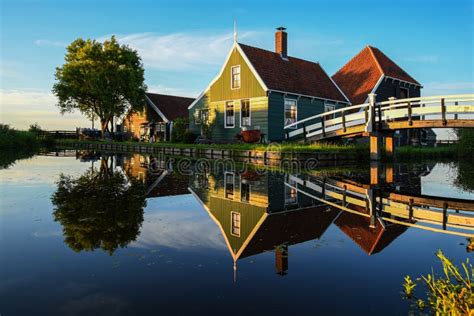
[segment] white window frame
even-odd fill
[[[231,215],[230,226],[230,231],[231,235],[236,237],[240,237],[241,227],[242,222],[241,221],[241,215],[239,212],[231,211],[230,217]],[[234,233],[234,216],[235,214],[238,218],[238,224],[239,222],[238,229],[238,233]]]
[[[224,127],[227,128],[235,128],[235,102],[233,101],[225,101],[224,106]],[[232,103],[233,109],[233,122],[232,126],[228,125],[227,124],[227,105],[228,103]]]
[[[250,203],[251,193],[251,184],[249,183],[245,183],[245,184],[242,182],[242,178],[240,178],[240,201],[244,203]],[[248,201],[244,201],[242,198],[243,194],[242,196],[242,187],[243,183],[244,185],[248,186],[248,199],[249,197]]]
[[[289,179],[288,179],[287,183],[292,186],[285,185],[284,200],[285,206],[294,205],[298,204],[298,191],[294,188],[292,187],[297,187],[297,185],[296,181]],[[292,196],[294,192],[295,195],[291,200],[287,198],[291,193]]]
[[[209,122],[210,111],[208,107],[201,109],[201,123],[204,124],[208,124]],[[206,118],[204,117],[204,113],[207,113]]]
[[[202,123],[202,119],[201,115],[202,111],[201,109],[196,109],[194,113],[194,124],[197,125],[201,125]]]
[[[298,120],[298,101],[297,99],[289,98],[284,98],[284,127],[285,127],[290,124],[286,124],[286,102],[289,101],[295,102],[295,108],[296,106],[295,115],[295,122],[299,121]],[[295,125],[291,127],[289,128],[291,129],[295,129],[298,127]]]
[[[251,107],[251,103],[250,99],[244,99],[240,100],[240,127],[250,127],[252,123]],[[249,124],[247,125],[242,125],[242,107],[243,101],[248,101],[249,109]]]
[[[336,104],[324,101],[324,112],[328,112],[336,110]],[[330,118],[333,119],[335,118],[335,113],[329,115]],[[326,118],[328,117],[326,116],[325,116]]]
[[[232,172],[225,172],[224,175],[224,197],[227,199],[231,199],[233,200],[235,196],[235,174]],[[232,177],[232,198],[228,198],[227,195],[227,177],[230,176]]]
[[[402,89],[406,91],[406,98],[410,98],[410,92],[409,88],[405,87],[399,87],[400,91],[402,90]]]
[[[235,65],[231,67],[231,73],[230,71],[231,81],[231,90],[237,90],[241,88],[241,68],[240,63],[239,65]],[[239,80],[239,84],[238,87],[235,87],[234,84],[234,78],[233,71],[236,67],[237,68],[239,69],[238,76]]]

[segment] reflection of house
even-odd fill
[[[239,259],[268,251],[275,251],[277,273],[285,274],[288,266],[287,258],[288,252],[288,246],[321,237],[325,231],[336,217],[339,212],[328,208],[286,186],[287,176],[272,174],[258,176],[249,171],[240,174],[229,172],[218,174],[196,175],[190,184],[190,188],[197,198],[201,201],[211,217],[219,227],[235,263]]]
[[[372,255],[380,252],[390,244],[395,239],[406,231],[408,227],[403,225],[391,224],[385,223],[383,226],[379,219],[375,222],[375,227],[370,227],[370,218],[364,217],[352,213],[344,212],[336,219],[335,223],[339,228],[357,244],[369,255]]]
[[[157,141],[169,141],[171,138],[171,134],[173,126],[173,121],[179,118],[187,118],[188,114],[188,107],[195,99],[182,97],[150,93],[146,93],[146,106],[142,112],[129,112],[122,121],[124,132],[130,132],[136,139],[149,141],[151,139]]]
[[[270,51],[238,43],[235,41],[219,74],[209,85],[207,89],[189,107],[190,129],[196,134],[200,134],[203,121],[215,122],[212,132],[212,139],[218,141],[233,141],[242,128],[260,129],[269,141],[280,141],[284,139],[284,126],[292,123],[298,120],[349,104],[348,100],[324,70],[319,63],[296,58],[288,55],[287,41],[287,33],[284,28],[278,28],[275,37],[275,52]]]
[[[367,102],[368,94],[375,93],[377,102],[382,101],[387,101],[391,96],[399,99],[420,97],[422,85],[377,48],[371,46],[367,46],[355,56],[346,64],[333,75],[333,79],[354,105]],[[414,144],[418,144],[422,143],[421,134],[418,130],[405,130],[397,133],[399,145]],[[430,133],[430,137],[434,136]]]
[[[188,181],[188,177],[177,173],[173,172],[171,162],[162,157],[146,156],[138,154],[134,154],[134,155],[123,158],[122,167],[127,176],[143,182],[146,187],[146,194],[147,198],[167,196],[190,194],[187,189]]]

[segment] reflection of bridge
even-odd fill
[[[474,237],[474,201],[461,199],[446,198],[424,195],[397,193],[386,185],[382,191],[377,182],[373,185],[365,185],[328,178],[300,177],[290,176],[289,181],[286,185],[295,189],[299,192],[335,208],[370,219],[370,226],[375,227],[377,220],[383,225],[387,223],[396,224],[449,234],[470,237]],[[378,175],[378,170],[374,171]]]
[[[369,103],[347,107],[303,119],[285,127],[286,139],[303,139],[307,141],[314,141],[342,137],[367,136],[371,137],[371,157],[374,161],[380,158],[380,140],[385,137],[385,142],[387,154],[393,154],[394,149],[393,136],[394,131],[404,129],[437,128],[474,128],[474,94],[441,96],[401,99],[392,99],[382,102],[375,102],[375,94],[369,94]]]

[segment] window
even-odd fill
[[[285,99],[284,104],[284,125],[286,126],[290,124],[295,123],[297,119],[297,101],[294,99]],[[296,129],[296,126],[291,127]]]
[[[197,125],[201,124],[201,118],[202,116],[201,111],[202,110],[198,109],[194,112],[194,123]]]
[[[209,110],[207,109],[202,109],[201,112],[201,121],[206,124],[208,123],[209,119]]]
[[[225,198],[232,199],[233,199],[234,195],[234,174],[232,173],[225,173],[224,186],[225,184]]]
[[[250,101],[247,99],[241,101],[241,126],[249,126],[251,125],[250,106]]]
[[[207,123],[209,118],[209,111],[206,107],[206,109],[197,109],[194,114],[194,122],[197,126],[198,125],[202,123]]]
[[[240,234],[241,214],[236,212],[231,212],[231,234],[235,236],[240,237]]]
[[[234,127],[235,123],[234,109],[234,105],[233,101],[229,101],[225,103],[225,126],[226,128],[230,128]]]
[[[401,88],[400,86],[400,90],[399,99],[402,99],[409,98],[409,90],[406,88]]]
[[[289,205],[296,204],[297,202],[297,192],[296,188],[297,184],[295,181],[290,180],[289,179],[287,183],[291,186],[285,185],[285,205]]]
[[[247,204],[250,200],[250,184],[241,182],[241,202],[246,202]]]
[[[234,89],[239,89],[241,84],[240,67],[240,65],[236,66],[231,67],[231,88]]]
[[[324,112],[328,112],[336,110],[335,109],[335,104],[327,103],[325,103],[324,106]],[[331,118],[329,119],[335,118],[335,113],[332,114],[328,115],[327,114],[326,118]]]

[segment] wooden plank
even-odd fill
[[[452,120],[447,119],[445,126],[442,120],[435,120],[413,121],[413,124],[410,126],[407,121],[385,122],[383,129],[386,130],[412,129],[425,128],[468,128],[466,127],[474,128],[474,119],[469,120],[463,119],[465,120],[456,120],[452,119]]]
[[[390,193],[388,197],[390,200],[404,203],[408,203],[411,199],[415,205],[420,205],[440,208],[443,208],[444,204],[447,203],[449,208],[450,209],[468,211],[474,211],[474,201],[461,199],[455,199],[426,196],[403,195],[398,193]]]

